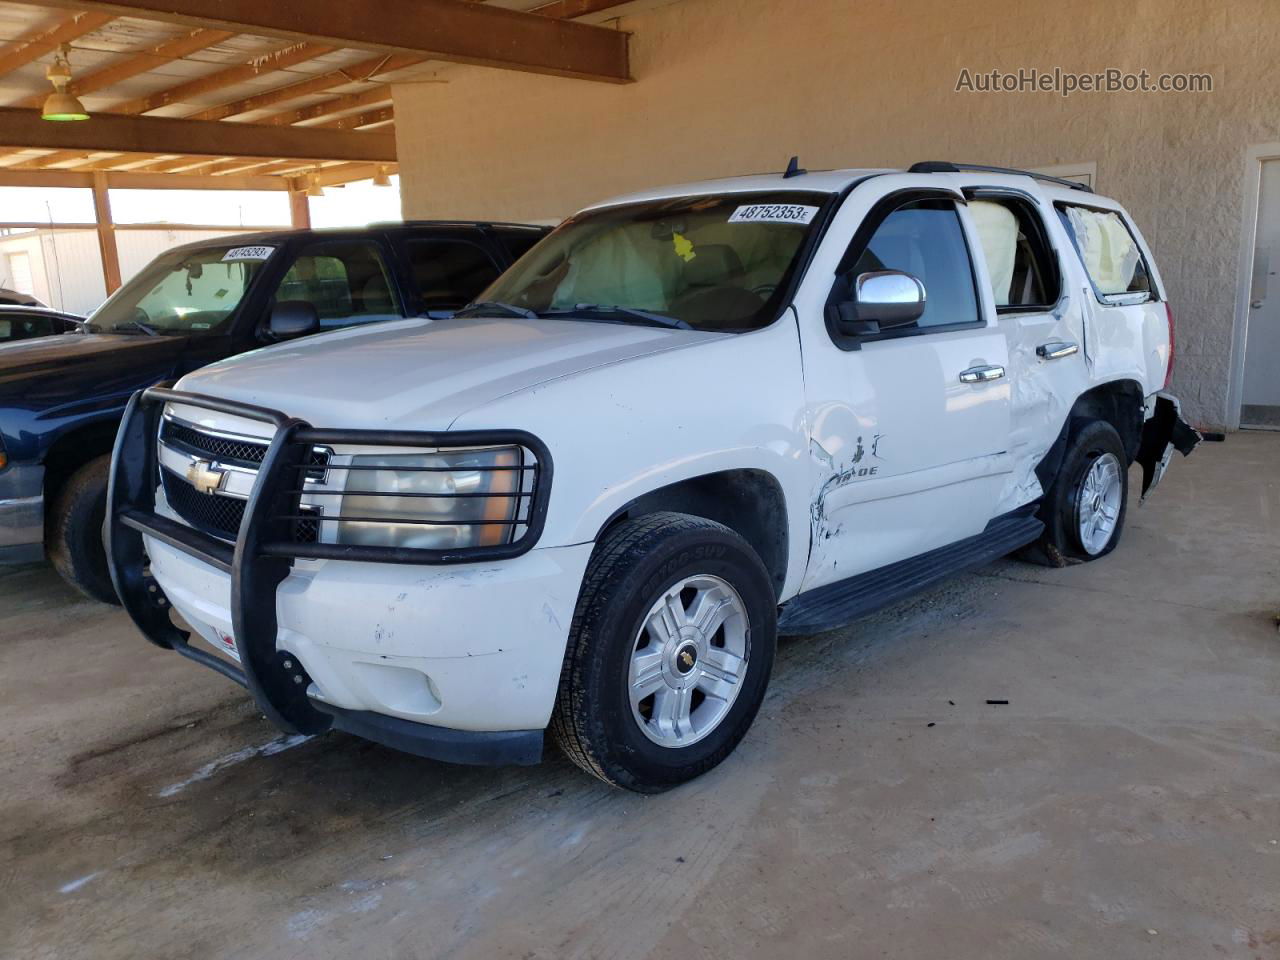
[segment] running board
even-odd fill
[[[916,593],[957,574],[983,566],[1034,541],[1043,532],[1044,524],[1033,516],[1007,515],[994,519],[982,533],[921,555],[802,593],[782,607],[778,620],[778,632],[784,635],[803,635],[823,632],[843,626],[880,608]]]

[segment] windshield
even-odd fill
[[[588,211],[566,221],[481,294],[471,313],[527,311],[538,316],[564,316],[634,322],[670,319],[698,330],[744,331],[771,324],[783,306],[804,242],[820,221],[819,213],[830,200],[830,194],[777,191],[684,197]]]
[[[255,277],[275,248],[267,246],[248,246],[229,242],[224,245],[205,247],[195,250],[176,250],[158,257],[106,301],[90,318],[89,330],[96,333],[110,332],[161,335],[196,335],[225,333],[233,314]]]

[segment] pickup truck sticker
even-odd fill
[[[739,206],[729,218],[728,223],[758,222],[799,224],[806,225],[812,221],[819,208],[815,206],[792,204],[753,204]]]
[[[246,246],[231,248],[221,257],[222,262],[252,260],[266,260],[273,253],[275,248],[271,246],[260,245],[256,246]]]

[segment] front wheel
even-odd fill
[[[106,603],[119,604],[108,568],[103,537],[110,459],[108,454],[89,461],[71,475],[57,495],[46,518],[46,553],[55,568],[65,581],[87,597]]]
[[[768,573],[750,546],[733,531],[711,520],[665,512],[629,521],[609,532],[597,547],[584,580],[570,635],[551,731],[565,753],[580,767],[611,784],[646,793],[661,792],[719,765],[745,735],[763,700],[773,662],[776,642],[776,600]]]

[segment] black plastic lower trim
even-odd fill
[[[1044,523],[1026,513],[1035,506],[1028,505],[991,521],[980,534],[911,558],[803,593],[784,605],[778,620],[778,631],[785,635],[806,635],[839,628],[882,607],[914,594],[956,574],[985,565],[1034,541],[1044,529]]]
[[[428,725],[372,712],[349,710],[313,700],[314,707],[333,717],[333,728],[410,754],[451,763],[473,765],[536,765],[542,760],[544,734],[543,730],[509,731],[466,731]]]

